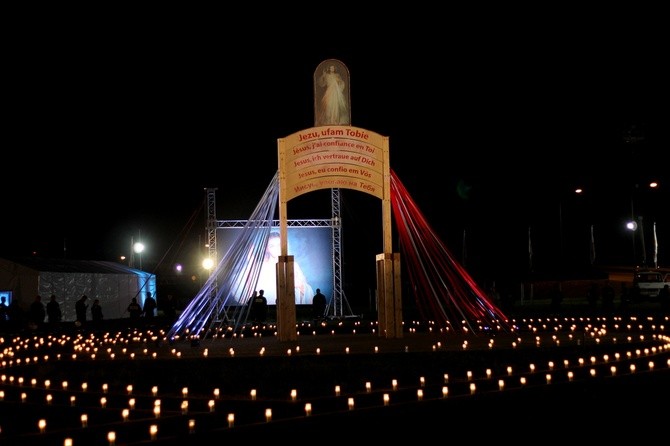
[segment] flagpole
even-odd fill
[[[656,230],[656,223],[654,220],[653,224],[653,228],[654,248],[654,267],[658,269],[658,242]]]
[[[590,227],[590,257],[591,265],[593,265],[595,261],[596,255],[595,247],[594,232],[594,227],[593,223]]]
[[[531,228],[529,225],[528,230],[528,244],[529,268],[529,272],[532,272],[533,268],[533,254],[532,245],[531,232]]]

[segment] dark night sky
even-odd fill
[[[563,216],[564,256],[579,262],[588,257],[587,227],[594,223],[601,264],[632,262],[631,237],[620,229],[625,218],[631,216],[631,193],[647,219],[656,221],[663,265],[670,263],[669,175],[666,161],[670,130],[667,119],[667,41],[662,46],[651,26],[627,27],[616,21],[599,29],[580,23],[529,22],[493,28],[470,17],[471,26],[425,25],[417,35],[387,22],[384,30],[361,24],[356,31],[338,29],[343,36],[322,43],[307,24],[291,36],[265,29],[266,37],[242,35],[230,26],[194,23],[114,26],[97,23],[47,28],[32,23],[13,36],[4,72],[12,80],[5,83],[5,185],[2,190],[4,221],[0,244],[0,257],[31,255],[111,260],[128,251],[130,237],[139,233],[150,247],[145,257],[146,266],[190,259],[204,230],[204,187],[217,187],[217,216],[221,219],[247,219],[277,169],[277,139],[314,125],[312,76],[318,64],[329,57],[341,60],[351,71],[352,124],[390,137],[391,165],[443,241],[460,258],[464,229],[467,235],[467,266],[489,278],[508,272],[522,274],[527,263],[528,227],[532,227],[537,268],[551,268],[559,250],[559,208]],[[343,190],[344,255],[372,262],[381,245],[375,203],[360,194]],[[329,195],[301,196],[289,218],[329,218]],[[645,186],[653,176],[662,183],[660,189],[650,193]],[[578,200],[569,192],[578,184],[587,190]]]

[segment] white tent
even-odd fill
[[[24,258],[26,259],[0,259],[0,293],[9,297],[6,303],[16,300],[23,310],[27,310],[37,294],[46,305],[51,295],[55,295],[63,313],[63,321],[75,321],[75,303],[83,295],[88,295],[89,308],[94,299],[99,299],[102,306],[105,319],[115,319],[127,317],[126,308],[134,296],[143,307],[146,291],[151,292],[152,296],[156,296],[156,275],[136,269],[114,262],[56,259]],[[89,311],[88,319],[92,318]]]

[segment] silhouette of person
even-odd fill
[[[95,299],[91,307],[91,311],[92,321],[97,324],[98,324],[103,320],[103,316],[102,307],[100,303],[99,299]]]
[[[322,73],[318,81],[319,86],[326,88],[320,100],[320,116],[319,125],[349,125],[349,116],[347,98],[345,94],[346,84],[340,75],[336,70],[335,65],[330,65]]]
[[[257,285],[259,289],[270,290],[276,290],[276,268],[281,252],[280,232],[273,231],[269,237],[263,262],[260,273],[259,280]],[[314,295],[313,290],[298,262],[294,262],[294,270],[295,304],[301,304],[308,303],[309,296]],[[276,304],[276,293],[272,291],[264,297],[268,299],[268,304]]]
[[[256,304],[256,299],[258,296],[258,292],[259,291],[255,290],[248,301],[249,309],[249,317],[250,315],[252,321],[254,321],[257,319],[256,312],[257,311]]]
[[[144,303],[143,312],[145,318],[149,319],[153,319],[155,315],[155,311],[157,307],[157,302],[152,296],[151,292],[147,290]]]
[[[62,318],[62,313],[60,305],[55,295],[52,294],[49,301],[46,306],[46,311],[49,324],[56,325],[61,322]]]
[[[173,295],[167,293],[166,300],[162,305],[164,314],[166,318],[170,321],[176,320],[176,307]]]
[[[87,301],[88,298],[87,295],[83,295],[75,302],[76,321],[81,325],[85,323],[87,319],[87,310],[88,306]]]
[[[141,305],[136,301],[138,300],[134,297],[133,297],[126,310],[129,314],[130,319],[134,321],[138,320],[142,314],[143,311]]]
[[[325,295],[321,293],[321,291],[318,287],[314,296],[312,300],[312,305],[313,315],[314,319],[320,319],[324,317],[327,305],[327,301]]]
[[[0,324],[4,324],[8,319],[9,318],[8,313],[8,307],[6,303],[6,295],[5,297],[4,295],[0,297]]]
[[[21,329],[24,323],[25,314],[17,299],[13,299],[10,303],[7,311],[9,326],[9,330],[12,331]]]
[[[35,299],[31,304],[29,309],[29,313],[30,321],[33,325],[35,329],[39,328],[43,323],[46,316],[46,311],[45,306],[42,302],[40,295],[36,295]]]
[[[254,322],[258,322],[262,323],[266,321],[267,315],[267,300],[264,295],[264,291],[265,290],[261,289],[257,292],[255,291],[252,297],[252,318]]]
[[[0,296],[0,334],[8,330],[10,324],[9,319],[9,308],[6,302],[7,297],[3,295],[4,296]]]

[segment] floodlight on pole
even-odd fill
[[[141,271],[142,267],[142,254],[145,249],[145,245],[141,242],[137,242],[133,244],[133,251],[138,254],[139,254],[139,268]]]
[[[213,260],[210,258],[205,258],[202,262],[202,266],[205,270],[209,271],[213,268],[214,264]]]

